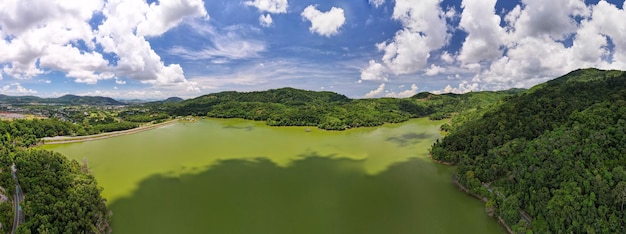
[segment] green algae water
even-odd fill
[[[504,233],[497,223],[486,215],[481,202],[459,191],[450,181],[454,168],[433,163],[428,158],[428,149],[437,138],[441,137],[438,127],[442,122],[435,122],[424,119],[414,119],[404,123],[336,132],[304,127],[267,127],[264,123],[237,119],[205,119],[192,123],[179,123],[144,132],[89,142],[43,146],[80,162],[86,161],[101,186],[109,207],[113,212],[112,228],[115,233]]]

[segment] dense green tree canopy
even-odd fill
[[[459,165],[457,175],[458,181],[475,193],[497,203],[497,213],[510,225],[519,230],[533,230],[538,233],[626,233],[626,213],[623,206],[626,201],[626,129],[626,76],[623,72],[588,69],[575,71],[567,75],[540,85],[517,95],[479,115],[472,116],[463,123],[452,128],[450,134],[434,145],[431,151],[434,159]]]
[[[225,92],[207,95],[166,106],[169,113],[176,116],[187,115],[205,116],[223,118],[240,118],[265,121],[270,126],[316,126],[323,129],[332,130],[342,130],[355,127],[376,126],[386,123],[394,123],[406,121],[410,118],[429,116],[433,119],[441,119],[449,117],[452,113],[480,108],[517,92],[518,91],[484,92],[470,93],[461,95],[451,94],[436,95],[429,93],[421,93],[409,98],[350,99],[342,95],[330,92],[319,92],[300,90],[289,88],[284,88],[259,92]]]
[[[37,143],[39,138],[62,135],[72,135],[84,128],[82,126],[54,119],[0,121],[0,186],[6,191],[5,196],[12,198],[15,192],[15,184],[11,171],[11,165],[16,164],[18,181],[26,197],[21,204],[25,217],[25,222],[19,226],[18,233],[106,233],[110,231],[108,224],[110,217],[104,200],[101,196],[101,189],[97,184],[93,176],[88,173],[87,165],[81,165],[75,161],[71,161],[59,154],[48,151],[25,148]],[[13,222],[13,208],[13,198],[8,202],[0,203],[0,221],[3,225],[3,230],[9,230]],[[106,125],[95,125],[99,128]],[[108,126],[116,126],[114,123]]]
[[[71,161],[59,154],[48,151],[32,149],[22,149],[18,148],[11,150],[4,148],[0,151],[0,184],[11,198],[15,191],[15,182],[12,177],[11,165],[15,164],[17,171],[17,177],[25,197],[21,205],[26,221],[18,227],[18,233],[106,233],[110,232],[109,222],[110,214],[106,207],[105,201],[101,196],[101,189],[97,184],[93,176],[88,173],[87,165],[82,165],[75,161]],[[12,201],[0,203],[0,221],[3,225],[3,230],[9,230],[13,220],[13,208]]]
[[[20,184],[26,196],[22,205],[26,222],[19,226],[19,233],[105,233],[109,231],[108,221],[110,215],[107,210],[105,200],[100,196],[101,189],[97,184],[93,176],[89,174],[86,165],[81,165],[75,161],[70,161],[60,154],[49,151],[31,149],[17,151],[13,156],[17,168]]]

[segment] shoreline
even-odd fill
[[[47,137],[41,139],[42,145],[61,144],[72,143],[76,143],[109,138],[119,136],[137,133],[173,124],[179,121],[179,119],[174,119],[164,122],[160,123],[141,126],[136,128],[119,131],[110,132],[93,135],[79,136],[67,136]]]
[[[456,176],[455,174],[452,179],[453,184],[461,191],[462,191],[466,194],[478,199],[479,200],[484,204],[489,200],[485,197],[482,197],[472,192],[464,186],[457,181]],[[500,225],[504,228],[507,233],[511,234],[515,234],[515,232],[506,224],[502,218],[498,215],[499,216],[491,216],[496,219]],[[428,155],[432,161],[439,164],[449,166],[455,166],[450,163],[442,162],[438,160],[436,160],[432,158],[432,154]]]
[[[455,165],[451,163],[445,162],[439,160],[433,159],[432,154],[429,154],[429,159],[432,159],[430,160],[436,163],[448,166],[455,166]]]
[[[198,121],[197,117],[184,117],[182,118],[177,118],[170,120],[161,123],[142,126],[136,128],[119,131],[109,132],[92,135],[80,136],[65,136],[45,137],[40,139],[39,145],[48,145],[57,144],[76,143],[104,139],[108,138],[113,137],[137,133],[172,124],[179,121],[186,122],[193,122]],[[383,125],[390,124],[398,124],[406,122],[415,119],[429,118],[427,117],[420,117],[418,118],[410,118],[409,120],[398,123],[384,123],[378,126],[369,126],[372,127],[379,127]],[[452,166],[452,164],[447,163],[439,161],[432,159],[432,155],[430,155],[432,160],[444,165]],[[356,127],[354,128],[349,128],[341,131],[351,130],[354,129],[363,128],[365,127]],[[237,118],[243,120],[264,122],[266,121],[252,120],[241,118]],[[231,118],[224,118],[210,117],[208,118],[223,119],[233,119]],[[289,127],[306,127],[304,126],[286,126]],[[274,126],[266,125],[272,127],[283,127],[281,126]],[[326,131],[332,131],[334,130],[320,129]],[[437,120],[429,120],[432,121],[439,121]]]

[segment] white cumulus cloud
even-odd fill
[[[464,82],[459,83],[458,87],[452,87],[451,85],[447,85],[443,90],[434,91],[432,92],[436,94],[449,93],[455,93],[460,94],[474,91],[478,91],[479,85],[478,83],[470,83],[466,81],[462,81]]]
[[[245,1],[247,2],[243,3],[249,6],[253,6],[259,9],[259,11],[273,13],[286,13],[288,8],[288,1],[286,0],[255,0],[253,1]]]
[[[626,25],[613,23],[626,19],[626,12],[616,6],[605,1],[601,1],[594,5],[587,6],[582,0],[558,0],[552,1],[524,0],[505,15],[503,21],[495,12],[495,1],[491,0],[480,1],[472,0],[463,0],[464,10],[460,24],[460,29],[466,31],[468,35],[457,58],[466,72],[477,74],[471,79],[490,89],[504,89],[514,87],[528,87],[566,73],[575,69],[593,67],[604,69],[626,69]],[[462,87],[449,89],[453,91],[462,91],[470,85],[464,83]],[[572,44],[564,43],[565,38],[571,38]]]
[[[433,64],[428,68],[426,70],[425,75],[430,76],[434,76],[439,74],[445,72],[445,68],[439,66],[434,64]]]
[[[378,96],[384,92],[385,87],[385,83],[381,83],[378,88],[367,93],[364,97],[367,98],[373,98],[377,96]]]
[[[93,61],[92,53],[83,54],[68,50],[58,50],[59,47],[63,47],[74,42],[81,41],[90,49],[94,49],[93,34],[88,22],[94,11],[99,11],[103,4],[100,0],[87,0],[79,4],[69,4],[65,2],[60,2],[37,0],[20,1],[15,0],[0,1],[0,28],[2,37],[0,41],[0,64],[4,64],[2,72],[17,79],[27,79],[44,73],[44,69],[49,68],[45,65],[37,64],[37,60],[52,56],[59,56],[65,59],[71,56],[69,59]],[[62,72],[82,73],[88,76],[94,75],[88,71],[91,67],[82,67],[80,63],[73,66],[63,66]],[[55,54],[68,52],[71,54]],[[68,63],[63,61],[56,61],[60,63]]]
[[[264,27],[268,27],[272,25],[273,21],[273,20],[270,14],[265,14],[267,15],[260,15],[259,18],[259,24]]]
[[[386,69],[382,64],[378,63],[377,64],[374,60],[370,60],[369,62],[369,66],[365,68],[361,71],[361,80],[387,81],[388,80],[386,75],[385,73]]]
[[[385,3],[385,0],[369,0],[369,3],[375,6],[376,7],[378,7]]]
[[[386,97],[403,98],[414,96],[418,91],[418,87],[416,84],[412,84],[410,89],[397,93],[393,92],[388,93],[385,95]]]
[[[30,89],[25,88],[19,83],[12,83],[2,87],[0,90],[1,90],[3,94],[12,95],[30,95],[37,94],[37,91]]]
[[[557,40],[562,39],[568,35],[574,33],[577,29],[577,24],[573,16],[587,16],[589,12],[583,0],[554,0],[550,1],[538,0],[522,0],[523,8],[519,14],[519,18],[512,20],[514,29],[514,39],[520,39],[524,37],[529,37],[548,36],[553,39]]]
[[[248,1],[244,2],[245,5],[252,6],[256,7],[260,12],[267,12],[277,14],[287,13],[288,5],[288,0],[255,0],[253,1]],[[264,27],[268,27],[273,24],[273,20],[270,14],[264,14],[266,15],[261,14],[259,17],[259,24]]]
[[[442,60],[447,63],[452,63],[456,60],[455,56],[454,56],[450,54],[446,51],[444,51],[440,56],[441,60]]]
[[[596,4],[586,5],[583,0],[556,0],[552,1],[532,0],[521,0],[519,4],[506,12],[496,9],[497,0],[462,0],[460,10],[450,6],[445,11],[441,9],[441,0],[396,0],[392,19],[399,21],[402,26],[390,39],[374,44],[382,55],[379,59],[373,59],[364,67],[360,69],[360,82],[366,80],[387,81],[392,77],[420,73],[430,77],[446,72],[462,74],[465,82],[456,87],[451,86],[443,91],[462,92],[479,89],[502,89],[514,87],[527,87],[579,68],[594,67],[605,69],[626,69],[626,24],[617,23],[626,18],[626,10],[606,1],[600,1]],[[456,29],[467,33],[458,51],[440,51],[446,46]],[[449,23],[456,17],[460,17],[459,28],[453,28]],[[374,1],[369,2],[375,6]]]
[[[496,0],[464,0],[462,3],[463,11],[461,15],[460,28],[469,33],[464,42],[460,53],[458,59],[464,63],[474,63],[482,61],[495,59],[501,56],[502,52],[500,48],[505,33],[504,29],[500,26],[501,18],[495,12],[495,8]]]
[[[447,44],[450,36],[446,22],[445,15],[440,6],[440,0],[396,0],[392,18],[402,23],[403,28],[397,31],[393,39],[389,42],[382,42],[375,45],[381,51],[385,51],[381,60],[388,71],[396,75],[400,75],[413,73],[425,68],[432,52],[441,48]],[[362,70],[361,78],[365,73],[375,69],[371,66],[377,66],[381,63],[370,63],[369,67]]]
[[[180,9],[186,9],[182,12],[191,12],[192,16],[206,16],[206,12],[202,4],[192,3],[182,6],[179,4],[165,4],[162,0],[160,7],[156,7],[156,5],[148,6],[145,2],[138,0],[111,0],[104,6],[103,13],[106,19],[98,28],[98,33],[95,40],[102,45],[105,52],[114,53],[118,56],[119,60],[115,69],[116,75],[125,76],[145,83],[161,85],[172,83],[183,83],[187,82],[183,73],[182,67],[177,64],[165,65],[158,54],[152,49],[150,44],[139,32],[139,27],[136,35],[134,28],[140,25],[150,25],[148,15],[158,15],[161,13],[153,13],[157,11],[167,12],[172,11],[177,13],[170,13],[172,17],[168,18],[166,21],[171,23],[157,24],[163,27],[170,28],[176,26],[186,15],[179,13]],[[144,30],[151,35],[155,35],[164,29]],[[189,11],[188,7],[203,8]]]
[[[345,22],[344,10],[336,7],[332,7],[329,11],[325,12],[319,11],[314,5],[310,5],[305,8],[301,14],[302,17],[311,22],[311,26],[309,30],[322,36],[330,37],[331,36],[339,33],[339,29]]]
[[[626,1],[623,5],[621,9],[614,5],[610,4],[605,1],[600,1],[597,5],[593,7],[593,15],[586,26],[593,27],[592,34],[596,37],[609,37],[614,44],[613,55],[613,59],[608,68],[619,69],[626,70],[626,25],[621,23],[615,23],[618,22],[622,22],[626,17]],[[594,43],[588,41],[580,40],[576,41],[580,43]],[[600,45],[601,47],[605,45],[597,44],[596,47]]]
[[[137,25],[137,34],[141,36],[158,36],[181,23],[184,18],[191,17],[197,17],[208,16],[202,0],[160,0],[158,4],[154,3],[150,4],[149,9],[145,15],[146,19]]]
[[[103,79],[110,79],[116,76],[123,76],[146,83],[159,85],[173,83],[187,83],[181,66],[177,64],[165,64],[144,36],[158,36],[178,25],[186,18],[199,17],[209,18],[201,0],[162,0],[148,5],[144,0],[84,0],[78,4],[68,1],[16,0],[0,1],[0,52],[0,61],[3,73],[17,79],[27,79],[51,71],[59,71],[78,82],[93,84]],[[104,16],[102,23],[91,28],[90,22],[96,13]],[[111,54],[114,60],[105,59],[100,51]]]
[[[96,84],[98,80],[113,78],[114,74],[109,72],[108,61],[106,61],[100,53],[94,52],[81,52],[78,48],[68,45],[61,46],[52,44],[53,45],[48,45],[47,53],[40,57],[40,66],[43,67],[56,70],[67,71],[66,77],[75,78],[77,82],[92,84]]]

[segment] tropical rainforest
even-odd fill
[[[134,128],[145,122],[159,122],[179,116],[202,116],[220,118],[240,118],[263,121],[272,126],[310,126],[328,130],[339,130],[401,122],[414,118],[427,116],[434,120],[449,119],[440,129],[448,133],[431,147],[433,160],[458,166],[453,181],[470,193],[485,201],[486,212],[496,217],[514,232],[527,233],[626,233],[626,136],[626,72],[585,69],[576,71],[526,90],[520,89],[492,92],[474,92],[463,94],[435,94],[424,92],[409,98],[352,99],[336,93],[308,91],[286,88],[257,92],[225,92],[210,94],[187,100],[174,99],[126,107],[114,116],[94,120],[81,117],[75,122],[53,118],[45,119],[0,121],[0,184],[9,196],[15,192],[10,165],[16,165],[23,190],[28,195],[23,205],[26,220],[18,229],[25,233],[65,232],[74,233],[100,233],[110,231],[108,223],[110,216],[97,184],[85,163],[70,161],[57,153],[27,148],[38,143],[41,137],[90,134]],[[11,223],[13,218],[10,202],[0,203],[0,223]],[[78,103],[95,100],[116,103],[107,99],[82,99],[71,96],[60,100]],[[16,98],[2,97],[8,101]]]
[[[593,69],[576,71],[510,97],[506,101],[483,110],[481,114],[465,117],[463,123],[451,126],[449,134],[442,140],[435,143],[430,151],[435,160],[458,165],[455,180],[474,194],[486,200],[486,208],[489,213],[497,216],[516,232],[555,233],[626,233],[626,144],[626,73],[619,71],[604,71]]]

